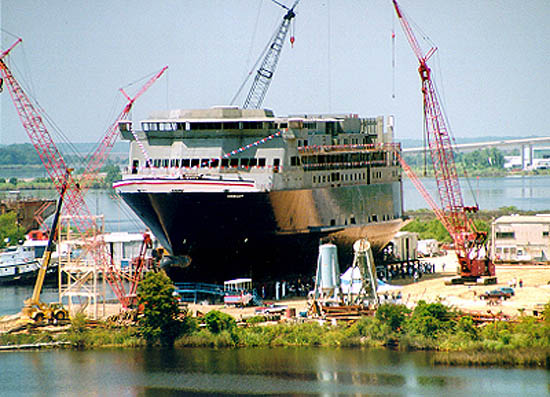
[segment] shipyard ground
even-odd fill
[[[410,279],[402,280],[396,280],[391,284],[401,286],[402,302],[412,308],[420,299],[429,303],[440,302],[451,307],[466,311],[486,313],[490,310],[493,314],[501,312],[510,316],[519,316],[522,312],[526,315],[532,315],[534,311],[540,312],[545,304],[550,302],[550,266],[534,266],[524,265],[496,266],[497,285],[481,285],[477,286],[459,285],[450,286],[444,285],[444,279],[456,276],[457,261],[453,252],[449,252],[446,256],[422,259],[426,261],[435,264],[437,273],[421,278],[417,283]],[[252,307],[245,308],[225,307],[221,305],[207,305],[191,304],[188,308],[194,312],[206,313],[211,310],[222,310],[238,319],[254,316],[256,308]],[[478,297],[486,291],[502,287],[508,287],[512,280],[516,281],[515,295],[509,299],[490,303]],[[306,299],[295,299],[266,302],[295,308],[296,314],[307,310],[308,304]],[[519,280],[522,280],[523,286],[519,288]]]
[[[444,285],[444,279],[456,276],[456,256],[451,252],[445,256],[422,259],[435,265],[436,273],[425,276],[415,283],[412,279],[404,279],[395,280],[392,284],[400,287],[402,298],[400,302],[412,308],[420,299],[429,302],[440,302],[446,305],[462,310],[486,314],[490,311],[494,314],[501,312],[510,316],[519,316],[522,312],[527,315],[532,315],[534,311],[541,312],[544,305],[550,301],[550,266],[532,266],[526,265],[496,266],[496,273],[498,281],[496,285],[481,286],[456,285],[450,286]],[[212,310],[220,310],[240,319],[254,316],[256,312],[256,307],[237,308],[233,306],[190,304],[188,308],[194,314],[201,313],[205,314]],[[512,280],[516,281],[515,295],[508,299],[490,303],[478,297],[486,291],[502,287],[508,287]],[[287,306],[297,314],[308,310],[308,301],[303,298],[291,298],[277,301],[271,300],[264,302]],[[105,305],[105,312],[101,306],[99,310],[99,317],[104,318],[120,312],[120,305],[112,303]],[[6,315],[0,323],[0,332],[4,321],[11,317]],[[94,317],[91,313],[87,313],[90,318]],[[521,279],[523,286],[518,287]]]

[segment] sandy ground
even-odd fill
[[[450,273],[438,273],[444,278],[437,278],[406,285],[401,288],[404,303],[413,307],[419,299],[428,302],[435,302],[439,301],[447,305],[464,310],[486,312],[490,310],[494,313],[501,311],[506,314],[514,316],[519,315],[522,310],[527,314],[532,315],[534,310],[540,310],[544,304],[550,302],[550,266],[533,266],[521,265],[496,267],[497,285],[466,286],[462,285],[450,286],[444,285],[444,279],[456,275],[457,264],[456,255],[452,251],[444,257],[428,258],[423,260],[436,264],[436,270],[441,272],[443,263],[445,263],[445,271]],[[489,290],[509,285],[512,280],[516,281],[515,295],[508,299],[494,306],[479,298],[479,295]],[[523,287],[519,287],[519,280],[523,280]]]
[[[402,302],[412,308],[420,299],[430,303],[438,302],[467,311],[487,313],[488,309],[493,313],[502,312],[511,316],[518,316],[522,310],[525,314],[532,315],[534,310],[540,311],[545,303],[550,302],[550,266],[496,266],[498,284],[494,285],[467,286],[463,285],[448,286],[444,285],[444,279],[456,276],[457,262],[455,253],[451,251],[446,256],[422,259],[434,264],[437,272],[433,278],[426,277],[415,283],[400,286],[402,294]],[[480,299],[479,295],[489,290],[505,286],[509,286],[509,282],[514,279],[518,284],[520,279],[523,281],[523,287],[515,286],[515,296],[496,305],[490,305],[484,300]],[[211,310],[221,310],[232,315],[238,319],[254,316],[255,308],[243,308],[225,307],[221,305],[192,305],[188,308],[194,312],[206,313]],[[292,300],[271,301],[265,302],[286,305],[291,308],[295,308],[296,313],[307,310],[307,301],[303,299],[290,299]],[[400,283],[396,281],[396,285]]]
[[[424,277],[414,284],[407,280],[405,285],[400,285],[402,296],[401,302],[412,308],[420,299],[430,303],[439,302],[462,310],[485,313],[489,310],[493,313],[501,312],[513,316],[518,316],[522,310],[525,314],[532,315],[534,310],[540,311],[545,303],[550,302],[550,266],[496,266],[498,284],[485,286],[466,286],[462,285],[448,286],[444,285],[444,279],[456,276],[457,262],[455,253],[450,251],[446,256],[422,259],[435,265],[436,274]],[[194,314],[200,313],[204,314],[212,310],[220,310],[232,315],[238,320],[252,317],[255,313],[256,307],[236,308],[231,306],[190,304],[188,308]],[[487,291],[504,286],[509,286],[509,282],[514,278],[517,284],[521,278],[524,287],[515,286],[515,296],[496,305],[490,305],[484,300],[479,299],[479,295]],[[272,303],[295,309],[296,314],[307,310],[308,304],[306,299],[266,300],[265,305]],[[105,316],[119,313],[120,305],[110,304],[105,307]],[[400,280],[396,280],[394,285],[399,285]],[[101,318],[103,313],[102,307],[99,314]]]

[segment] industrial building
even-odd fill
[[[548,263],[550,256],[550,214],[538,214],[536,215],[519,215],[503,216],[492,222],[492,258],[495,263]]]

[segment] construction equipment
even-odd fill
[[[373,256],[370,242],[365,238],[358,240],[353,244],[354,254],[354,259],[352,264],[351,279],[348,302],[357,304],[362,303],[366,300],[371,302],[375,305],[379,305],[379,298],[377,294],[377,290],[376,267]],[[361,285],[360,289],[355,297],[352,297],[353,277],[355,268],[359,271],[361,279]]]
[[[372,315],[372,309],[380,304],[377,291],[376,269],[370,244],[367,238],[356,240],[353,246],[355,254],[352,265],[348,271],[341,277],[337,257],[336,246],[332,244],[324,244],[320,246],[314,289],[308,309],[309,315],[328,319],[345,320],[357,319],[362,315]],[[349,273],[350,278],[346,295],[343,290],[341,279]],[[357,280],[357,273],[359,277],[361,285],[359,289],[354,289],[354,279]]]
[[[424,53],[408,21],[396,0],[392,0],[398,18],[409,43],[419,63],[418,70],[421,78],[422,88],[424,119],[429,150],[431,156],[441,207],[438,207],[422,185],[418,178],[403,159],[399,156],[403,169],[430,205],[438,218],[446,228],[452,237],[457,256],[460,269],[460,276],[451,280],[450,284],[460,284],[466,282],[475,282],[485,284],[496,283],[495,268],[488,255],[487,242],[488,237],[486,232],[477,230],[469,214],[477,212],[478,208],[465,206],[463,200],[454,158],[454,149],[449,129],[448,129],[432,77],[431,70],[427,62],[437,49],[433,47]]]
[[[38,273],[31,298],[26,300],[23,308],[21,312],[21,320],[30,321],[38,323],[42,323],[43,321],[52,322],[68,319],[69,315],[67,310],[60,304],[50,304],[41,302],[40,297],[47,269],[50,264],[51,258],[54,248],[54,241],[61,211],[63,199],[68,186],[64,185],[61,190],[48,239],[48,243],[46,247]],[[70,173],[69,169],[66,173]]]
[[[110,128],[89,161],[86,171],[80,181],[75,181],[69,172],[64,159],[54,143],[47,129],[40,111],[33,104],[13,75],[4,60],[14,47],[23,40],[19,39],[0,55],[0,74],[7,87],[27,135],[35,148],[50,178],[59,194],[63,191],[65,207],[65,212],[74,217],[75,225],[82,241],[86,241],[87,251],[81,255],[91,254],[96,265],[102,270],[107,281],[124,308],[128,308],[132,299],[125,291],[125,281],[123,276],[116,268],[109,258],[104,241],[97,233],[97,228],[90,211],[85,203],[83,194],[88,186],[90,181],[97,173],[115,142],[119,132],[119,126],[126,120],[134,102],[140,96],[162,75],[166,67],[150,79],[134,97],[130,98],[125,92],[121,90],[128,102],[124,109]]]
[[[263,60],[260,67],[257,71],[253,82],[243,105],[243,109],[259,109],[261,106],[273,77],[291,22],[296,15],[294,11],[299,1],[295,1],[292,7],[288,7],[278,1],[272,0],[274,3],[287,10],[280,25],[259,58],[254,67],[254,69],[263,55]],[[233,103],[246,83],[251,73],[250,73],[231,102]],[[290,40],[292,45],[294,42],[294,36],[291,36]]]

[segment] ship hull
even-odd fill
[[[254,281],[283,280],[312,276],[315,272],[318,247],[321,242],[331,241],[338,246],[341,268],[351,265],[353,241],[367,236],[376,254],[389,242],[402,225],[401,212],[401,189],[399,181],[385,184],[329,187],[325,188],[276,191],[268,192],[193,192],[177,191],[155,192],[138,189],[120,192],[123,199],[151,230],[172,256],[190,256],[191,264],[184,268],[172,268],[170,274],[176,280],[218,282],[238,277],[251,277]],[[370,214],[380,214],[373,220]]]

